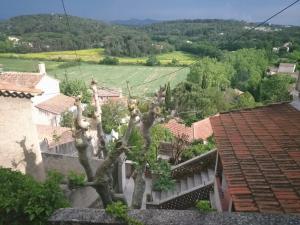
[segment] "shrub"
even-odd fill
[[[200,200],[196,202],[196,208],[202,212],[207,212],[214,211],[211,207],[210,202],[206,200]]]
[[[64,196],[62,191],[59,186],[59,182],[62,180],[62,176],[55,172],[49,173],[45,183],[40,183],[36,181],[29,175],[25,175],[20,172],[4,168],[0,168],[0,224],[25,225],[40,225],[45,224],[48,218],[56,209],[61,208],[68,207],[69,204]]]
[[[148,66],[155,66],[160,65],[160,61],[156,58],[157,57],[153,55],[151,56],[147,59],[146,64]]]
[[[95,108],[96,107],[91,104],[87,104],[83,112],[83,116],[91,118],[94,116]]]
[[[115,65],[119,64],[119,62],[118,58],[106,56],[106,57],[101,60],[100,60],[99,64],[111,65]]]
[[[76,188],[84,186],[85,182],[85,175],[83,174],[76,174],[75,172],[71,171],[70,173],[69,171],[68,178],[68,185],[70,189],[76,189]]]
[[[157,177],[153,182],[153,189],[157,191],[167,191],[173,189],[175,185],[175,181],[172,179],[171,174],[171,167],[169,163],[167,161],[163,160],[158,160],[158,161],[154,163],[152,163],[151,167],[150,165],[152,174],[157,176]]]
[[[74,127],[74,122],[73,113],[68,111],[63,113],[62,112],[61,117],[60,126],[64,127],[68,127],[70,128]]]

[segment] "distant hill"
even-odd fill
[[[136,19],[132,18],[134,19],[124,20],[117,20],[111,21],[111,23],[120,25],[131,26],[142,26],[158,23],[163,21],[151,19]]]

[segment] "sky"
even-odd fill
[[[244,20],[250,22],[258,22],[262,21],[296,0],[64,0],[68,13],[72,15],[106,21],[133,19],[131,18],[144,19],[148,18],[158,20],[193,19],[215,19],[229,19]],[[21,15],[45,13],[63,13],[61,0],[0,0],[0,19],[5,19],[16,16]],[[297,4],[269,22],[274,24],[295,25],[300,25],[300,1]]]

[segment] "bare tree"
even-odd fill
[[[76,99],[75,104],[77,107],[77,115],[75,123],[75,145],[78,151],[79,160],[85,171],[88,181],[86,185],[92,186],[97,192],[101,198],[104,207],[116,200],[124,200],[124,196],[115,192],[113,186],[113,180],[118,180],[118,177],[113,177],[113,168],[122,153],[126,153],[130,150],[130,146],[127,145],[133,129],[136,124],[136,118],[141,117],[140,125],[145,144],[140,154],[145,156],[148,151],[149,151],[151,142],[150,133],[150,129],[160,111],[159,106],[163,100],[164,90],[162,89],[156,94],[156,98],[151,104],[149,111],[145,114],[141,116],[138,106],[137,100],[130,97],[128,101],[128,108],[130,115],[128,126],[122,138],[116,141],[114,148],[109,151],[106,145],[102,125],[102,113],[97,91],[97,85],[95,81],[92,81],[91,86],[93,93],[93,97],[95,104],[95,111],[94,116],[97,126],[98,148],[98,155],[103,155],[104,159],[95,172],[92,170],[88,155],[89,148],[91,147],[91,139],[88,137],[87,132],[89,127],[89,123],[83,119],[82,112],[81,98],[79,95]],[[133,208],[141,208],[143,194],[145,190],[145,183],[143,179],[143,175],[146,164],[146,158],[144,158],[137,169],[135,179],[135,187],[133,199]]]

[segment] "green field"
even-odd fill
[[[72,61],[76,59],[75,51],[60,51],[58,52],[53,52],[31,53],[22,54],[8,53],[0,53],[0,57],[8,58],[23,59],[51,60],[58,61]],[[172,62],[172,59],[176,59],[180,65],[188,65],[192,63],[192,62],[198,58],[194,55],[190,54],[179,51],[175,51],[173,52],[160,54],[156,56],[160,60],[161,64],[166,65]],[[105,56],[104,49],[98,49],[92,49],[80,50],[76,51],[78,58],[85,62],[94,62],[98,63]],[[129,58],[131,57],[118,57],[120,64],[144,64],[148,57]]]
[[[152,67],[133,65],[121,65],[113,66],[81,63],[81,66],[74,66],[64,69],[59,68],[59,66],[62,62],[45,61],[47,70],[49,74],[58,78],[59,79],[63,79],[67,73],[69,79],[75,78],[84,80],[89,83],[92,78],[94,78],[100,82],[103,86],[121,88],[125,91],[127,79],[129,81],[131,86],[137,85],[152,80],[181,68],[179,67]],[[162,77],[162,78],[148,84],[137,87],[132,90],[135,94],[143,94],[155,91],[160,85],[164,85],[165,83],[170,82],[172,86],[185,79],[189,69],[185,68],[169,76]],[[5,71],[37,71],[37,65],[39,61],[35,60],[11,59],[0,58],[0,64],[3,64]]]

